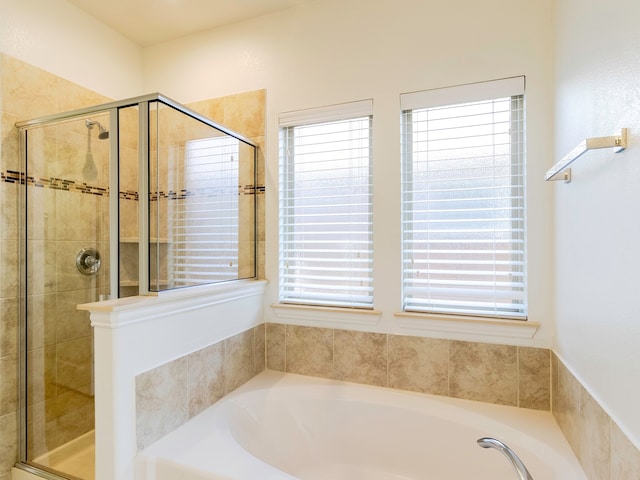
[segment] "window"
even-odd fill
[[[402,233],[403,255],[403,309],[407,311],[514,318],[525,319],[527,314],[525,224],[524,89],[524,77],[518,77],[497,81],[401,95],[402,121]]]
[[[373,303],[373,268],[371,154],[372,101],[364,101],[280,115],[280,247],[279,258],[280,302],[308,305],[371,308]]]

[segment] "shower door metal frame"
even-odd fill
[[[68,480],[64,477],[40,468],[34,463],[27,463],[27,377],[26,317],[27,313],[27,203],[27,141],[29,128],[65,122],[99,113],[109,113],[109,140],[110,144],[109,187],[110,192],[109,207],[110,230],[109,235],[110,261],[110,298],[118,298],[120,281],[119,264],[120,251],[119,198],[119,173],[120,167],[119,130],[119,109],[137,106],[139,111],[138,127],[139,131],[138,159],[139,171],[138,179],[139,199],[149,199],[149,177],[139,173],[149,170],[149,103],[156,102],[168,106],[254,148],[254,186],[257,175],[255,167],[258,146],[247,138],[221,125],[167,97],[158,93],[154,93],[127,99],[40,117],[14,124],[19,130],[20,177],[18,208],[19,221],[18,236],[19,277],[18,282],[19,339],[18,372],[19,391],[18,420],[18,462],[16,468],[48,480]],[[139,206],[139,295],[156,295],[158,292],[149,292],[149,208],[148,201],[142,201]],[[254,273],[257,269],[257,236],[254,236]],[[254,201],[254,223],[256,206]]]

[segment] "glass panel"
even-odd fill
[[[109,295],[109,167],[108,114],[95,114],[90,117],[32,128],[26,132],[28,158],[25,167],[27,179],[26,192],[26,357],[28,368],[26,372],[26,460],[42,468],[81,478],[93,478],[92,434],[94,426],[93,338],[88,312],[76,310],[76,305],[96,301]],[[69,455],[75,455],[82,450],[86,459],[70,461]]]
[[[139,248],[138,207],[139,203],[138,186],[139,151],[138,118],[138,106],[118,109],[119,127],[119,237],[119,298],[138,295],[138,282],[139,276],[138,263]]]
[[[150,290],[156,291],[244,278],[255,277],[255,153],[253,147],[199,120],[158,102],[152,102],[149,110],[150,196],[149,201],[150,263]]]

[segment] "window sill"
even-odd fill
[[[311,306],[287,304],[272,304],[271,307],[278,323],[314,326],[343,328],[346,326],[356,326],[364,327],[377,325],[380,322],[381,312],[374,310]]]
[[[536,322],[515,320],[507,320],[473,317],[403,312],[397,312],[393,315],[398,319],[398,324],[403,330],[423,334],[441,335],[446,334],[460,334],[476,336],[492,336],[525,339],[532,339],[541,324]]]

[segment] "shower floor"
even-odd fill
[[[72,441],[53,450],[35,459],[34,463],[42,465],[71,476],[87,480],[95,480],[95,441],[94,432],[92,431],[77,438]]]

